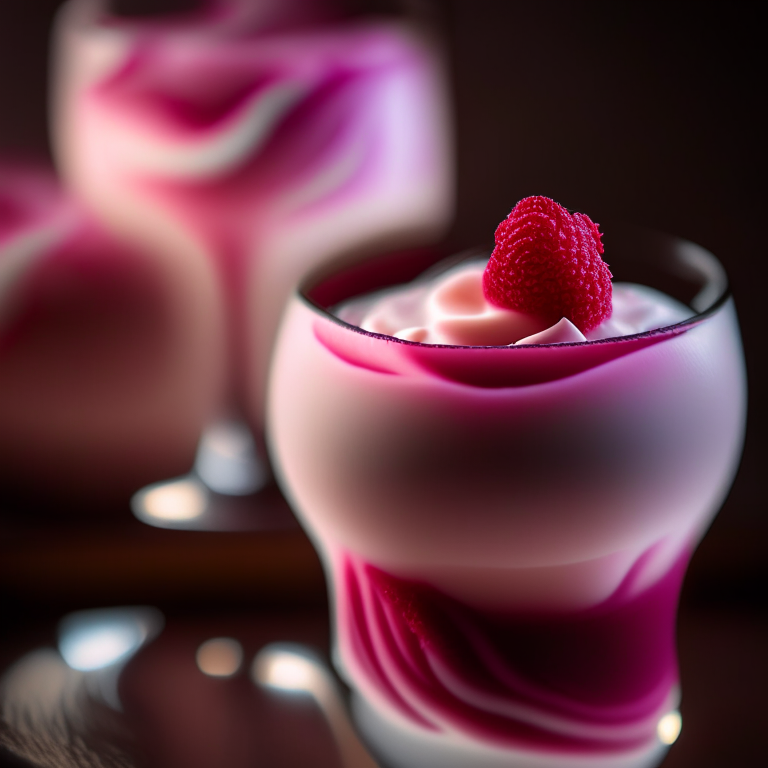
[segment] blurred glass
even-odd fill
[[[307,270],[335,257],[357,258],[382,247],[429,240],[441,235],[449,222],[453,203],[453,165],[446,90],[438,48],[427,34],[398,20],[345,19],[321,2],[212,1],[193,13],[151,19],[110,15],[107,4],[86,0],[69,0],[60,13],[55,32],[52,138],[58,165],[67,184],[113,230],[153,254],[210,333],[202,339],[216,372],[224,372],[197,457],[194,475],[214,492],[207,502],[213,506],[221,495],[254,493],[269,484],[271,475],[262,445],[264,387],[276,327],[289,292]],[[133,502],[142,520],[165,524],[141,509],[143,496]],[[237,451],[221,450],[222,436],[241,445]],[[236,525],[223,514],[221,528]],[[216,527],[209,514],[205,527]]]
[[[179,301],[180,291],[155,258],[106,231],[80,204],[68,197],[51,172],[31,164],[0,163],[0,434],[0,481],[4,495],[14,491],[28,503],[33,496],[66,496],[89,501],[118,498],[159,472],[173,470],[190,450],[209,411],[219,375],[204,343],[195,310]]]

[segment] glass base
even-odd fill
[[[358,731],[382,768],[654,768],[661,763],[669,747],[660,741],[636,752],[607,755],[568,754],[501,747],[446,734],[431,732],[415,727],[404,726],[379,712],[360,696],[353,692],[351,702],[352,713]]]
[[[204,531],[264,531],[298,529],[298,523],[276,484],[272,482],[254,494],[236,496],[217,493],[206,486],[195,474],[191,474],[182,477],[147,486],[136,493],[131,500],[131,509],[135,517],[144,523],[158,528]]]
[[[203,531],[246,531],[297,529],[298,524],[282,494],[273,480],[267,459],[259,455],[253,435],[246,424],[238,420],[213,422],[203,433],[198,447],[194,469],[188,475],[147,486],[136,493],[131,500],[132,513],[142,522],[155,527]]]

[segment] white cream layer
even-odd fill
[[[630,335],[676,324],[689,318],[694,312],[683,304],[652,288],[632,283],[613,283],[613,316],[585,335],[565,317],[552,325],[551,319],[494,306],[485,299],[481,286],[485,261],[475,261],[460,265],[430,280],[419,279],[409,284],[358,297],[338,307],[336,313],[340,319],[369,331],[406,340],[433,344],[485,346],[502,346],[516,344],[548,344],[577,342]]]

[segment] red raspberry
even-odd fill
[[[486,299],[494,305],[549,317],[556,321],[565,316],[585,334],[610,317],[612,310],[612,294],[611,275],[607,264],[602,260],[603,247],[598,226],[582,213],[571,214],[556,202],[546,197],[533,196],[521,200],[497,229],[495,235],[496,245],[483,275],[483,288]]]

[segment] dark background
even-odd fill
[[[764,34],[745,5],[588,2],[523,3],[510,0],[447,0],[412,4],[430,13],[445,35],[453,78],[458,152],[458,207],[451,239],[458,247],[489,241],[496,226],[520,197],[541,193],[601,221],[619,219],[683,236],[715,252],[729,271],[741,323],[748,368],[750,396],[747,440],[742,465],[731,495],[694,558],[682,602],[691,613],[681,632],[683,677],[686,696],[724,696],[721,708],[715,703],[697,726],[698,761],[676,765],[737,765],[743,768],[764,764],[766,706],[756,690],[765,676],[766,605],[764,597],[767,522],[762,481],[766,464],[766,328],[765,119]],[[7,156],[46,156],[46,95],[48,31],[58,0],[0,3],[0,152]],[[53,589],[49,600],[44,581],[39,581],[32,613],[76,608],[108,599],[83,578],[74,593]],[[184,547],[173,555],[179,569],[172,591],[159,597],[187,610],[183,573],[192,581],[198,601],[212,600],[218,583],[201,592],[192,575],[199,560]],[[315,565],[302,584],[312,584],[310,597],[296,584],[276,594],[265,589],[248,592],[253,603],[274,598],[286,604],[323,603]],[[232,550],[220,541],[217,550],[206,550],[207,563],[230,561],[228,579],[255,582],[264,575],[233,565]],[[152,594],[134,585],[133,591],[124,584],[113,592],[113,600],[149,600]],[[6,581],[0,585],[0,594],[9,596],[16,617],[24,616],[23,600]],[[163,533],[151,543],[166,560],[178,539]],[[707,653],[720,659],[715,674],[697,679],[685,670],[712,665]],[[736,728],[734,743],[727,752],[728,727]],[[723,738],[704,747],[717,731]],[[41,546],[56,547],[41,534]]]

